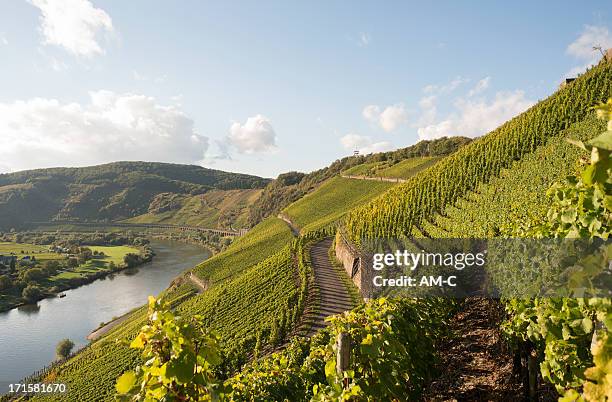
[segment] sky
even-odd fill
[[[270,177],[292,170],[310,172],[356,151],[367,153],[406,147],[421,140],[457,135],[476,137],[486,133],[555,91],[563,78],[575,76],[602,57],[592,46],[612,47],[612,1],[415,2],[282,1],[38,0],[3,0],[0,6],[0,173],[52,166],[85,166],[121,160],[138,160],[194,164],[211,168]]]

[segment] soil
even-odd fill
[[[520,375],[513,373],[513,354],[502,337],[499,326],[503,318],[503,309],[498,300],[476,297],[465,300],[457,313],[451,318],[450,327],[453,335],[441,343],[439,350],[440,361],[438,365],[438,376],[430,385],[424,394],[424,401],[519,401],[523,399],[523,387]]]

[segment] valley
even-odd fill
[[[608,391],[611,304],[608,296],[587,292],[585,282],[605,283],[608,248],[604,247],[584,261],[560,261],[552,277],[568,296],[496,299],[437,297],[371,297],[366,243],[373,240],[408,241],[418,247],[422,239],[488,239],[565,237],[607,239],[610,233],[610,126],[612,87],[612,63],[604,58],[593,68],[522,113],[475,140],[451,137],[421,142],[399,150],[346,157],[309,174],[288,172],[273,180],[188,167],[137,164],[140,174],[125,173],[122,162],[106,168],[120,182],[130,179],[123,190],[89,177],[91,170],[49,171],[43,175],[62,175],[65,185],[56,192],[54,208],[40,211],[41,221],[90,225],[167,225],[170,232],[183,224],[180,235],[194,243],[223,243],[211,257],[194,251],[193,258],[174,257],[174,263],[160,263],[157,256],[126,281],[124,291],[138,286],[153,264],[161,264],[152,285],[138,290],[139,300],[117,309],[127,316],[85,346],[83,328],[73,333],[83,347],[77,354],[28,379],[37,382],[59,382],[68,386],[66,395],[30,395],[32,400],[111,400],[119,393],[126,397],[141,392],[200,392],[227,400],[439,400],[460,395],[468,400],[533,399],[537,393],[549,399],[580,394],[592,402]],[[6,236],[15,236],[14,215],[17,208],[34,208],[42,202],[35,189],[47,182],[38,171],[1,176],[0,221]],[[522,277],[524,268],[539,258],[532,255],[521,267],[513,266],[505,272],[490,271],[487,280],[499,290],[527,291],[533,283]],[[45,299],[40,306],[66,303],[81,290],[117,281],[108,279],[68,292],[65,299]],[[145,344],[157,336],[180,352],[165,355]],[[14,309],[0,328],[23,328],[25,318]],[[0,244],[14,252],[19,246],[45,258],[44,249],[13,241]],[[223,231],[245,230],[238,237],[190,230],[201,225]],[[136,366],[155,372],[154,385],[138,382]],[[120,249],[91,248],[109,259],[120,258]],[[201,342],[206,346],[201,357],[189,342]],[[117,302],[125,299],[113,289],[104,289]],[[198,336],[174,339],[182,329]],[[574,266],[574,262],[595,276],[587,278]],[[155,295],[146,307],[144,293]],[[153,365],[161,358],[165,369]],[[478,365],[464,355],[480,359]],[[28,203],[13,202],[17,196]]]

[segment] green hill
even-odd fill
[[[255,218],[261,222],[222,253],[196,267],[192,272],[209,287],[204,293],[195,296],[187,275],[166,292],[176,311],[184,315],[202,314],[204,323],[218,331],[225,340],[223,350],[226,362],[220,370],[222,376],[235,373],[248,358],[258,339],[266,346],[274,346],[270,335],[281,321],[285,330],[291,329],[304,304],[305,284],[313,290],[303,246],[317,236],[316,231],[340,218],[355,243],[362,237],[389,237],[415,234],[433,237],[495,235],[501,226],[512,221],[513,216],[542,215],[546,207],[541,193],[553,182],[572,171],[579,154],[562,141],[567,137],[589,138],[602,127],[589,114],[590,107],[612,96],[612,64],[601,63],[567,86],[490,133],[461,147],[444,158],[415,161],[417,157],[436,156],[425,154],[402,154],[385,168],[409,176],[406,183],[399,184],[342,178],[337,175],[356,166],[384,162],[390,159],[391,155],[347,158],[309,175],[290,173],[270,183],[251,208],[263,207]],[[144,321],[144,309],[139,309],[130,319],[53,372],[53,382],[66,382],[69,390],[66,400],[77,395],[93,395],[102,401],[112,398],[114,380],[125,370],[138,364],[138,355],[116,340],[130,340]],[[430,351],[442,335],[440,320],[453,302],[426,300],[424,305],[406,314],[412,324],[390,332],[402,340],[395,346],[416,345],[425,338]],[[293,355],[291,351],[279,358],[284,367],[262,361],[261,370],[265,383],[243,384],[246,389],[271,389],[281,394],[304,395],[313,388],[290,388],[304,382],[286,370],[288,363],[300,367],[310,351],[305,350]],[[349,330],[361,337],[352,353],[368,361],[370,355],[384,351],[385,347],[368,347],[374,338],[383,345],[377,326],[394,318],[392,313],[380,319],[376,316],[378,300],[345,317]],[[413,358],[410,353],[393,353],[393,363],[406,358],[413,370],[428,378],[433,372],[434,359],[427,355],[421,359]],[[332,361],[321,352],[310,359],[310,379],[319,376],[325,381],[325,367]],[[270,214],[281,211],[303,230],[302,237],[295,239],[286,223]],[[422,170],[417,168],[427,163],[435,163]],[[326,349],[332,350],[332,337]],[[412,376],[402,379],[410,384]],[[339,323],[333,330],[342,330]]]
[[[195,196],[172,193],[160,193],[151,201],[147,213],[125,220],[126,223],[162,223],[214,228],[243,228],[248,226],[248,218],[249,208],[261,195],[262,189],[239,189],[235,190],[213,190]]]
[[[466,145],[421,173],[414,176],[405,183],[394,187],[382,196],[351,212],[345,220],[346,230],[353,240],[358,242],[363,238],[386,237],[398,237],[412,234],[428,219],[481,183],[488,182],[506,168],[535,150],[551,138],[560,136],[563,130],[584,119],[592,106],[606,101],[612,94],[612,63],[602,62],[568,85],[490,133]]]
[[[325,182],[313,192],[300,199],[283,210],[283,214],[291,220],[303,233],[316,230],[337,221],[346,213],[355,207],[369,201],[396,184],[394,183],[373,181],[345,178],[337,176]]]
[[[546,196],[546,191],[553,183],[561,181],[568,176],[576,173],[578,161],[584,154],[580,149],[567,142],[567,138],[585,141],[604,130],[606,124],[592,116],[588,116],[584,121],[578,122],[562,132],[560,136],[551,138],[548,142],[501,172],[487,183],[481,183],[472,191],[457,199],[455,203],[447,205],[441,213],[435,215],[429,220],[424,220],[420,226],[424,235],[435,238],[441,237],[458,238],[468,237],[475,238],[485,238],[499,235],[503,228],[512,227],[515,222],[527,219],[541,219],[545,216],[549,206],[549,201]]]
[[[57,168],[33,170],[0,175],[0,229],[20,228],[28,221],[74,220],[91,221],[113,221],[127,219],[150,212],[159,213],[182,208],[190,196],[199,195],[215,190],[247,190],[263,188],[269,181],[259,177],[207,169],[199,166],[141,162],[118,162],[99,166],[79,168]],[[182,220],[198,221],[192,217],[182,217]]]
[[[307,174],[292,172],[282,174],[270,183],[264,189],[260,198],[250,206],[249,222],[255,224],[268,216],[277,214],[293,202],[315,190],[323,182],[337,175],[355,169],[360,172],[370,166],[382,166],[389,167],[416,158],[438,157],[451,154],[472,141],[469,137],[444,137],[439,139],[421,141],[411,146],[387,152],[347,157],[335,161],[329,166]],[[399,172],[405,173],[407,177],[415,172]]]

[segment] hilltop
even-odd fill
[[[101,221],[118,221],[149,213],[166,213],[170,211],[180,210],[191,197],[215,191],[246,192],[250,194],[256,189],[262,188],[268,183],[269,179],[243,174],[231,173],[190,165],[144,162],[118,162],[97,166],[74,168],[55,168],[31,170],[0,175],[0,229],[6,229],[23,227],[26,222],[60,220]]]

